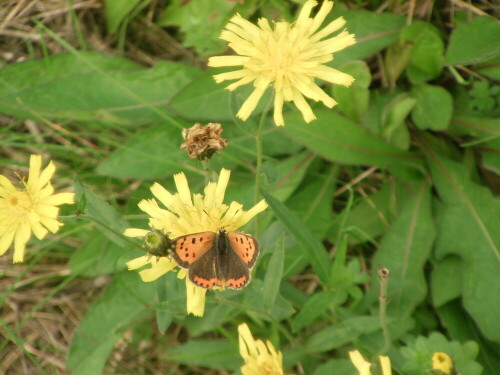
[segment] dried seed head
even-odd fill
[[[192,127],[183,129],[182,134],[185,141],[180,147],[181,149],[186,151],[189,157],[201,160],[210,159],[216,151],[224,149],[227,145],[228,141],[221,137],[222,129],[221,124],[217,123],[210,123],[204,126],[198,123]]]

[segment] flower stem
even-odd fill
[[[387,351],[391,344],[390,333],[387,326],[386,312],[387,304],[387,297],[388,281],[390,273],[388,269],[381,267],[378,271],[380,287],[379,301],[380,307],[380,322],[382,327],[384,338],[384,345],[381,354],[383,354]]]
[[[207,159],[203,159],[202,161],[201,159],[201,163],[203,167],[204,171],[205,182],[205,186],[207,186],[210,181],[210,172],[209,168],[208,161]]]
[[[254,204],[257,204],[259,200],[259,195],[261,180],[261,171],[263,156],[262,131],[268,113],[271,107],[273,101],[273,97],[271,97],[262,113],[255,136],[256,144],[256,168],[255,185],[254,200]],[[259,219],[255,217],[255,236],[259,235],[258,234],[259,224]]]

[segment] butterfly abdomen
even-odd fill
[[[216,267],[215,271],[217,276],[222,280],[226,280],[228,269],[228,257],[227,255],[230,248],[229,240],[225,231],[222,230],[218,232],[215,240],[216,260]]]

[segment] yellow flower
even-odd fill
[[[0,174],[0,255],[3,255],[14,241],[14,263],[23,262],[25,247],[33,232],[38,239],[43,239],[48,232],[56,233],[63,224],[56,220],[60,209],[56,206],[64,204],[72,204],[74,200],[74,193],[62,193],[54,194],[54,189],[49,181],[55,172],[55,166],[51,160],[48,166],[41,172],[41,155],[31,155],[28,181],[21,180],[23,188],[18,189],[4,176]]]
[[[313,0],[308,0],[304,5],[296,21],[292,23],[283,21],[274,23],[274,31],[266,18],[259,18],[258,27],[237,14],[228,23],[220,38],[228,42],[230,47],[236,52],[238,56],[218,56],[209,58],[208,65],[214,67],[242,66],[242,69],[215,75],[214,79],[218,83],[228,80],[239,80],[226,87],[230,92],[240,86],[253,82],[254,90],[244,103],[237,114],[240,119],[245,120],[251,115],[269,85],[274,86],[274,121],[277,126],[284,126],[284,121],[282,111],[284,102],[293,101],[303,115],[307,124],[316,118],[304,97],[321,102],[330,109],[338,103],[327,94],[313,81],[317,78],[335,84],[348,86],[355,80],[352,76],[324,65],[333,59],[333,54],[355,43],[355,37],[345,29],[336,36],[328,37],[343,27],[346,22],[342,17],[336,19],[320,30],[321,25],[333,7],[333,2],[325,0],[315,17],[311,18],[310,13],[317,3]]]
[[[350,359],[358,371],[360,375],[372,375],[370,370],[371,364],[364,359],[361,354],[358,350],[354,350],[349,352]],[[379,360],[381,365],[383,375],[391,375],[392,371],[389,357],[385,356],[379,356]]]
[[[152,229],[160,230],[171,239],[188,234],[210,231],[216,232],[220,229],[233,231],[244,225],[252,218],[266,208],[267,204],[263,200],[247,211],[243,210],[242,204],[232,201],[229,206],[223,203],[225,192],[229,181],[230,171],[222,169],[219,176],[218,182],[211,182],[205,187],[204,194],[191,194],[187,179],[183,173],[175,174],[174,179],[178,193],[172,194],[156,182],[151,188],[152,193],[167,209],[161,208],[155,199],[143,200],[139,203],[139,208],[150,216],[149,225]],[[143,281],[150,282],[155,280],[166,273],[175,269],[177,265],[170,257],[162,257],[158,258],[145,255],[127,263],[128,269],[133,270],[148,265],[152,266],[139,272]],[[187,313],[203,317],[204,310],[206,289],[196,287],[186,278],[187,288]],[[123,233],[130,237],[143,237],[151,231],[135,228],[129,228]],[[179,278],[185,278],[188,271],[180,270],[178,274]]]
[[[240,353],[245,362],[241,369],[242,375],[283,375],[283,360],[282,353],[276,351],[270,341],[266,341],[266,345],[262,340],[254,340],[247,324],[244,323],[238,326],[239,338],[239,347]]]
[[[432,369],[434,370],[438,370],[439,372],[437,373],[440,373],[448,375],[452,374],[453,368],[453,362],[451,358],[445,353],[441,352],[436,352],[433,354],[432,361]]]

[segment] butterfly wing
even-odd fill
[[[191,282],[196,285],[203,288],[210,289],[214,287],[222,287],[222,281],[220,276],[217,271],[216,264],[216,259],[217,253],[214,247],[212,247],[203,254],[189,267],[188,276]]]
[[[230,246],[233,251],[244,263],[249,269],[253,268],[256,262],[257,258],[259,254],[259,246],[257,241],[254,237],[238,232],[228,232],[227,235],[229,239]]]
[[[179,266],[183,268],[189,268],[198,260],[212,248],[216,235],[214,232],[201,232],[179,237],[173,240],[173,247],[172,256]]]
[[[227,253],[227,259],[228,265],[225,277],[225,286],[229,288],[236,289],[240,289],[247,285],[250,281],[250,274],[248,265],[244,262],[236,252],[229,250]]]

